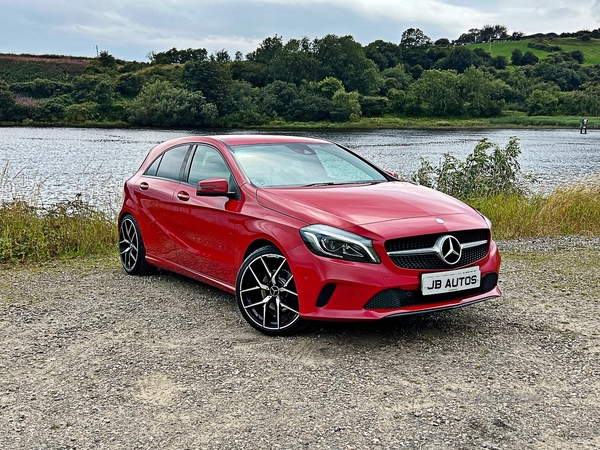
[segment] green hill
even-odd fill
[[[92,59],[88,58],[64,56],[44,55],[40,56],[34,55],[24,55],[0,54],[0,78],[9,83],[24,82],[32,81],[37,78],[45,79],[55,81],[68,81],[82,74],[89,63]]]
[[[510,62],[513,49],[519,49],[524,53],[529,50],[541,59],[545,58],[550,52],[528,47],[528,44],[532,42],[542,42],[549,45],[556,45],[560,47],[562,51],[568,53],[577,50],[582,51],[585,58],[584,65],[593,65],[600,64],[600,39],[591,39],[588,41],[583,41],[579,38],[567,38],[524,39],[517,41],[507,41],[487,43],[473,44],[466,45],[470,49],[481,48],[488,52],[493,56],[505,56]]]

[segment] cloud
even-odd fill
[[[402,32],[408,28],[419,28],[434,40],[441,37],[454,39],[471,28],[480,28],[488,23],[506,25],[510,31],[522,31],[526,33],[576,31],[583,28],[596,29],[600,20],[600,0],[528,0],[422,0],[415,2],[392,0],[107,0],[100,2],[93,0],[0,0],[0,51],[10,52],[16,49],[34,54],[39,47],[49,52],[53,44],[59,51],[73,45],[92,47],[110,46],[124,53],[116,57],[139,59],[149,51],[163,51],[169,48],[205,48],[210,52],[225,48],[231,53],[239,50],[245,53],[252,51],[267,37],[277,34],[287,39],[307,36],[312,39],[330,34],[351,35],[364,45],[377,39],[399,42]]]

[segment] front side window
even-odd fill
[[[150,166],[146,172],[146,175],[169,179],[179,181],[180,179],[184,161],[190,146],[186,145],[184,146],[176,147],[168,150],[158,157]]]
[[[203,145],[198,145],[191,163],[188,179],[188,184],[197,185],[199,181],[211,178],[223,178],[229,181],[230,179],[230,171],[223,157],[215,148]]]
[[[242,145],[231,148],[240,166],[253,185],[260,187],[284,187],[316,185],[324,185],[381,182],[387,181],[386,177],[373,167],[353,154],[334,144],[281,143],[281,144]]]

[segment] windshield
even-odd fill
[[[331,144],[280,143],[276,144],[242,145],[231,147],[239,165],[253,185],[260,187],[283,187],[338,184],[383,182],[388,180],[380,172],[362,160],[337,145]]]

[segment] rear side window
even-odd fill
[[[150,166],[147,170],[146,169],[145,175],[152,176],[156,176],[157,171],[158,167],[159,166],[163,156],[163,154],[161,154]]]
[[[165,152],[154,161],[147,170],[145,174],[150,176],[154,176],[179,181],[184,162],[189,148],[189,145],[177,147],[168,150]]]

